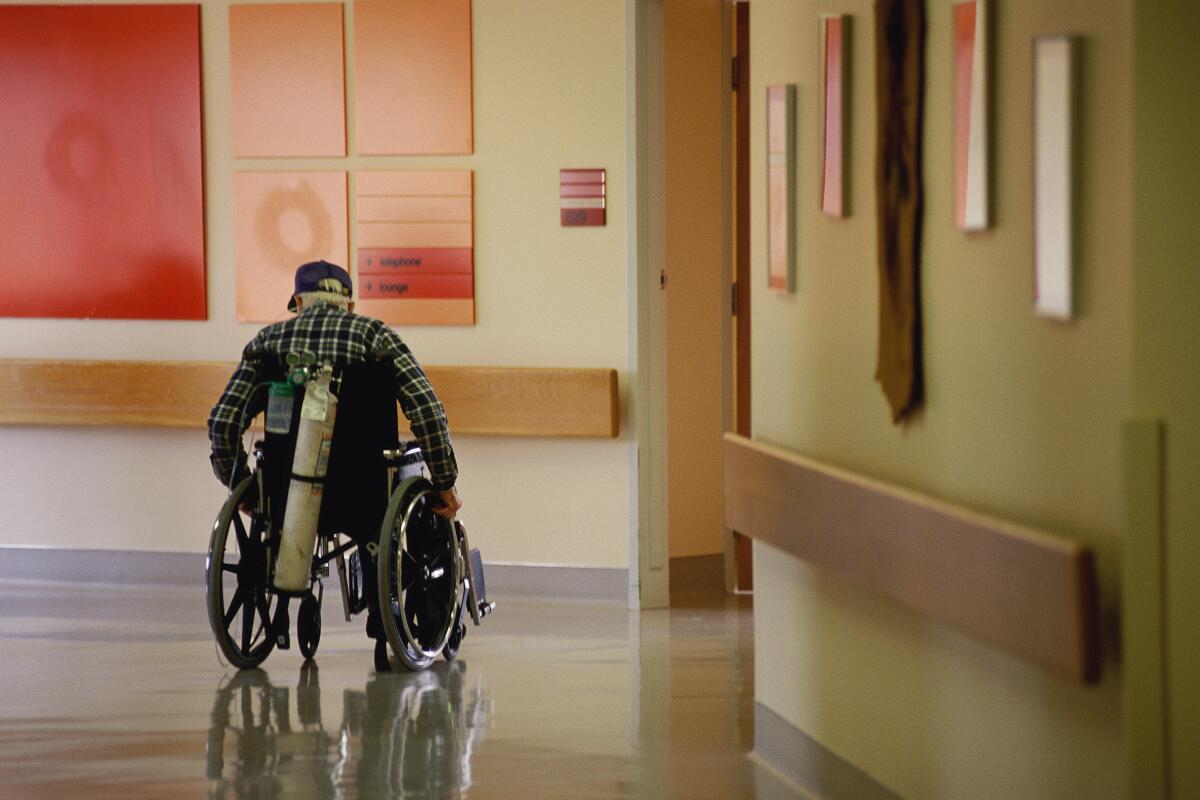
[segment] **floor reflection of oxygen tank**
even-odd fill
[[[331,391],[332,368],[325,364],[307,384],[301,411],[291,475],[283,522],[280,549],[276,564],[274,583],[282,591],[301,592],[307,590],[313,555],[337,408],[337,398]]]

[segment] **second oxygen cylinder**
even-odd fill
[[[337,408],[337,398],[330,390],[332,371],[327,365],[308,383],[302,405],[292,469],[282,528],[280,550],[277,558],[274,582],[277,589],[290,592],[302,592],[308,588],[320,512]]]

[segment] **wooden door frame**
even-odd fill
[[[736,75],[731,76],[731,88],[736,99],[733,110],[736,133],[733,160],[735,239],[733,283],[736,288],[732,324],[735,328],[736,352],[736,373],[733,379],[736,402],[736,417],[732,429],[742,436],[751,437],[751,325],[750,230],[750,79],[749,0],[735,0],[732,12],[735,41],[733,56],[737,62]],[[726,587],[729,592],[753,590],[751,540],[733,531],[726,531]]]
[[[669,579],[666,438],[666,304],[660,281],[665,265],[665,189],[664,80],[664,0],[626,0],[626,113],[627,139],[635,145],[627,150],[628,263],[632,312],[630,349],[632,422],[636,440],[631,455],[631,511],[629,551],[629,603],[631,608],[660,608],[669,605]]]

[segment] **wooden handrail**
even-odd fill
[[[0,360],[0,424],[35,426],[106,426],[205,427],[207,415],[236,366],[232,363],[204,361],[181,362],[135,361],[45,360]],[[619,433],[619,407],[616,370],[606,369],[510,368],[500,367],[427,367],[427,372],[447,411],[453,434],[529,437],[573,437],[614,438]]]
[[[1101,667],[1094,557],[1086,545],[973,512],[817,462],[786,450],[728,433],[724,445],[726,525],[828,571],[854,584],[884,594],[920,612],[952,624],[1031,659],[1085,681],[1097,680]]]

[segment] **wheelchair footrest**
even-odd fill
[[[470,600],[471,604],[470,612],[475,625],[479,625],[482,618],[491,613],[495,609],[495,604],[487,600],[482,558],[479,549],[471,549],[469,553],[468,568],[471,590]]]

